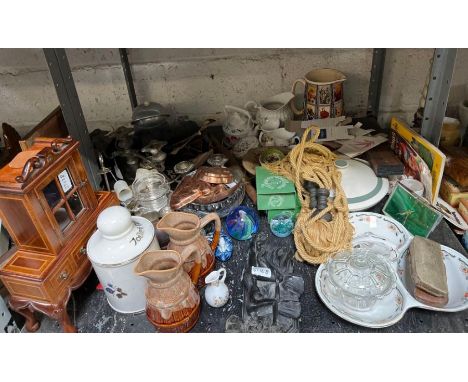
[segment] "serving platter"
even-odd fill
[[[415,308],[444,312],[458,312],[468,308],[468,260],[463,255],[448,247],[441,246],[447,274],[449,301],[445,307],[441,308],[430,306],[415,299],[406,288],[406,260],[407,252],[401,255],[397,263],[393,263],[394,271],[398,274],[396,288],[389,294],[376,302],[372,309],[368,311],[358,311],[349,308],[333,297],[327,281],[328,273],[325,264],[320,265],[316,275],[315,283],[317,292],[324,303],[332,312],[348,321],[361,326],[372,328],[381,328],[393,325],[402,319],[407,310]]]
[[[389,260],[396,275],[396,286],[388,295],[377,301],[369,311],[359,311],[348,307],[336,298],[328,281],[328,275],[326,264],[321,264],[316,273],[315,284],[318,295],[326,306],[335,314],[348,321],[358,325],[370,328],[381,328],[393,325],[402,319],[407,310],[414,308],[445,312],[458,312],[468,308],[468,258],[451,248],[441,245],[447,276],[449,300],[446,306],[442,308],[435,307],[422,303],[413,297],[406,287],[407,283],[406,260],[409,246],[413,237],[401,224],[388,217],[373,213],[366,212],[350,214],[350,220],[355,228],[355,237],[353,241],[353,246],[365,247],[366,242],[384,246],[388,249],[393,250],[392,255],[396,257]],[[373,235],[366,235],[366,231]]]
[[[368,212],[355,212],[349,214],[349,220],[355,230],[352,242],[354,248],[359,248],[366,247],[371,243],[379,247],[390,252],[388,259],[393,262],[397,260],[402,254],[406,252],[413,238],[413,236],[401,223],[390,217],[376,213]]]

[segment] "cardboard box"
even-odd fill
[[[465,199],[460,199],[459,202],[458,210],[459,212],[462,216],[464,220],[468,223],[468,198],[463,198]]]
[[[296,192],[294,184],[284,177],[273,173],[262,167],[258,166],[256,169],[257,210],[275,210],[296,209]]]

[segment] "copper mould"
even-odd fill
[[[172,194],[170,204],[172,209],[176,210],[196,200],[199,196],[207,195],[211,192],[211,188],[209,184],[200,180],[195,176],[192,177],[186,176],[177,187]]]
[[[222,200],[230,196],[236,191],[240,184],[237,184],[233,187],[230,188],[223,184],[212,185],[210,194],[201,196],[196,199],[194,203],[204,204],[208,204],[217,202]]]
[[[208,183],[218,184],[222,184],[231,183],[233,180],[233,175],[228,168],[216,167],[209,167],[203,166],[198,169],[196,176],[200,179]]]

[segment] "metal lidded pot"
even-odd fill
[[[119,206],[112,206],[101,212],[97,220],[97,231],[92,235],[87,244],[87,254],[105,292],[109,305],[116,311],[122,313],[135,313],[144,311],[146,307],[145,287],[146,279],[133,273],[133,268],[145,251],[151,251],[160,249],[152,223],[147,219],[140,217],[132,217],[130,213],[126,208]]]
[[[150,127],[158,125],[167,120],[171,116],[162,105],[158,103],[145,101],[143,104],[138,105],[133,111],[132,116],[132,124],[139,127]]]

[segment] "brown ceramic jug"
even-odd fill
[[[174,250],[180,253],[189,245],[195,245],[198,249],[201,259],[201,270],[198,285],[199,288],[203,287],[205,277],[214,269],[215,261],[214,254],[218,244],[221,227],[221,222],[219,216],[215,213],[210,213],[201,219],[197,215],[183,212],[170,212],[163,216],[157,224],[157,229],[168,234],[171,239],[167,247],[168,250]],[[211,221],[215,221],[215,231],[211,244],[209,244],[207,239],[201,234],[201,229]],[[193,259],[188,259],[184,265],[184,269],[192,275]]]
[[[146,290],[146,314],[149,321],[161,332],[177,333],[190,331],[198,320],[200,312],[200,295],[194,284],[198,281],[200,273],[200,255],[197,246],[191,245],[185,248],[182,254],[172,250],[159,250],[145,253],[140,259],[134,270],[135,273],[148,279]],[[183,269],[183,263],[194,254],[195,260],[191,278]]]

